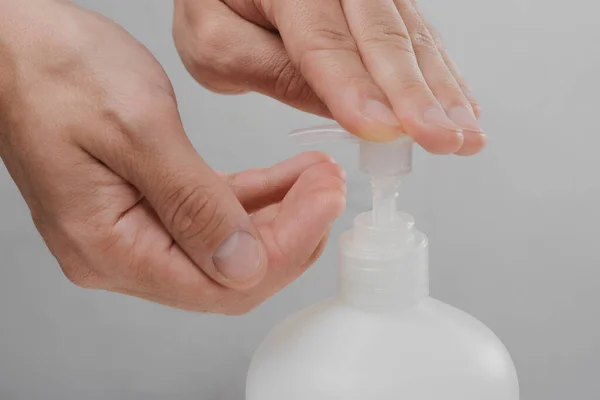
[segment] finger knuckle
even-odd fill
[[[301,54],[299,61],[299,71],[305,76],[309,76],[319,72],[323,67],[325,65],[334,70],[334,73],[342,74],[346,71],[342,71],[336,58],[341,58],[348,55],[349,52],[353,53],[352,56],[357,54],[355,50],[339,49],[331,48],[333,49],[326,49],[314,47],[307,50]]]
[[[433,38],[434,45],[435,45],[437,49],[441,52],[445,51],[445,45],[443,41],[440,36],[436,33],[434,32],[430,32]]]
[[[364,31],[362,40],[365,46],[370,48],[375,47],[381,47],[392,48],[396,51],[407,53],[414,53],[414,51],[410,37],[407,32],[406,32],[391,21],[381,20],[383,21],[376,22],[369,26],[369,28]]]
[[[433,26],[425,20],[423,18],[423,23],[424,27],[421,29],[423,29],[427,32],[428,32],[431,37],[434,44],[439,51],[442,52],[445,50],[445,45],[442,38],[440,34],[435,28],[434,26]]]
[[[315,49],[304,53],[300,60],[300,71],[305,76],[321,73],[324,66],[329,67],[328,76],[334,76],[346,86],[362,87],[366,90],[372,90],[376,92],[381,90],[373,83],[371,77],[367,74],[349,74],[344,67],[345,64],[340,62],[340,60],[347,59],[349,54],[353,57],[358,55],[352,50],[342,49],[320,50]]]
[[[294,66],[291,60],[286,60],[274,73],[275,77],[274,82],[274,92],[277,97],[299,102],[305,102],[314,97],[314,93],[301,74]]]
[[[229,65],[234,61],[232,52],[225,51],[230,48],[231,42],[231,34],[225,23],[218,17],[212,18],[204,18],[195,29],[194,38],[188,53],[188,58],[194,69],[200,73],[217,71],[225,66]]]
[[[114,114],[120,122],[119,124],[123,129],[123,131],[128,132],[138,131],[144,129],[155,120],[158,114],[155,112],[161,109],[165,112],[167,107],[163,108],[158,105],[159,101],[156,98],[151,101],[146,101],[142,99],[145,96],[141,96],[140,100],[135,104],[130,104],[126,109],[122,109],[114,112]]]
[[[406,96],[410,96],[423,95],[424,93],[428,93],[427,86],[423,80],[415,78],[410,79],[403,79],[399,80],[398,85],[399,91]]]
[[[324,24],[309,26],[307,30],[308,36],[306,43],[308,47],[306,50],[318,50],[341,49],[352,50],[356,51],[356,44],[351,35],[343,29],[338,28]]]
[[[464,105],[469,102],[458,84],[454,80],[451,76],[447,79],[441,79],[437,82],[431,84],[432,89],[434,90],[437,96],[441,98],[445,97],[450,104]]]
[[[127,135],[133,139],[139,135],[143,135],[154,127],[159,123],[173,116],[177,115],[177,108],[175,100],[168,92],[158,88],[150,87],[143,85],[134,85],[126,90],[122,96],[116,96],[112,98],[104,104],[103,115],[107,123],[112,126],[113,130]]]
[[[424,30],[418,30],[412,34],[411,40],[413,48],[417,56],[426,55],[440,56],[438,50],[434,40],[428,32]]]
[[[455,78],[460,88],[460,89],[464,94],[470,101],[475,101],[475,97],[469,85],[465,82],[464,78],[455,76]]]
[[[183,185],[178,189],[173,190],[167,197],[165,201],[166,212],[169,217],[171,227],[180,239],[188,241],[195,239],[205,240],[211,237],[223,224],[225,220],[225,215],[215,198],[217,192],[217,188],[197,185],[189,187]]]
[[[215,59],[217,55],[227,49],[229,42],[229,30],[224,22],[218,17],[213,15],[212,18],[203,18],[195,29],[195,43],[200,46],[198,54],[202,56],[199,61]]]
[[[211,19],[206,18],[199,22],[197,27],[195,27],[192,39],[185,40],[186,44],[180,42],[177,47],[184,65],[190,74],[204,87],[212,92],[224,94],[237,94],[247,91],[234,81],[236,67],[241,63],[236,52],[230,51],[232,44],[231,33],[226,29],[226,25],[216,17]]]

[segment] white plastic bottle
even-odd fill
[[[340,286],[338,295],[290,316],[272,331],[257,350],[250,367],[247,381],[246,400],[519,400],[519,391],[517,375],[511,358],[503,344],[485,325],[462,311],[429,297],[427,238],[415,229],[412,217],[396,211],[396,201],[401,177],[411,171],[412,157],[412,141],[405,136],[392,143],[378,144],[354,139],[339,128],[331,127],[295,132],[305,142],[333,139],[351,139],[359,142],[361,169],[371,176],[373,188],[373,211],[356,216],[353,230],[344,234],[340,241]]]

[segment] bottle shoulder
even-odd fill
[[[426,335],[421,339],[433,339],[440,336],[448,336],[458,341],[465,340],[472,344],[480,342],[499,341],[495,334],[483,323],[473,316],[455,307],[431,297],[427,296],[413,306],[408,308],[396,311],[380,312],[364,311],[347,305],[336,298],[329,298],[299,311],[289,316],[274,328],[269,336],[283,336],[292,340],[304,340],[322,333],[324,337],[329,337],[326,333],[345,332],[350,329],[351,332],[359,332],[368,327],[374,335],[378,330],[385,331],[399,331],[402,337],[411,334]]]
[[[248,377],[249,389],[274,376],[293,385],[299,380],[335,385],[329,378],[346,382],[341,387],[369,395],[368,387],[395,387],[410,391],[413,384],[423,385],[425,380],[432,379],[442,388],[463,393],[456,387],[476,387],[475,393],[491,400],[518,400],[518,382],[512,361],[505,347],[486,326],[471,316],[451,306],[431,298],[425,298],[412,308],[396,313],[375,313],[365,312],[346,306],[335,299],[329,299],[290,316],[271,332],[255,354]],[[492,392],[510,394],[514,397],[493,397]]]

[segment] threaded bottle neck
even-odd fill
[[[353,229],[342,235],[340,246],[340,296],[345,303],[364,309],[394,309],[405,308],[417,302],[429,293],[427,238],[414,228],[414,221],[410,215],[399,213],[393,222],[384,227],[374,223],[373,212],[360,214],[355,220]]]

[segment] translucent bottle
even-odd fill
[[[361,169],[371,176],[373,192],[373,211],[356,216],[353,229],[342,235],[340,242],[340,287],[336,296],[292,315],[271,331],[254,355],[247,378],[246,400],[519,400],[518,378],[509,353],[497,337],[483,324],[471,316],[429,296],[427,238],[415,229],[412,217],[395,209],[401,178],[412,169],[412,140],[405,135],[391,143],[372,143],[355,138],[338,127],[326,127],[295,132],[294,136],[306,143],[336,139],[353,140],[359,143]]]

